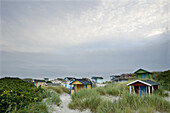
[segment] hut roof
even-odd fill
[[[142,81],[152,85],[159,85],[161,84],[150,80],[140,80]]]
[[[150,73],[150,74],[152,73],[148,71],[140,68],[141,69],[138,69],[135,73],[134,71],[135,74],[140,73]]]
[[[42,80],[34,79],[34,82],[45,82],[45,80]]]
[[[87,85],[92,84],[92,82],[85,79],[76,79],[70,83],[70,86],[73,82],[78,81],[82,83],[82,84]]]
[[[103,79],[103,77],[93,77],[90,79]]]
[[[137,82],[140,82],[149,86],[158,85],[159,85],[161,84],[150,80],[137,80],[135,81],[134,81],[130,83],[127,84],[128,86],[133,84]]]

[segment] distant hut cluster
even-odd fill
[[[129,89],[130,93],[136,93],[142,96],[143,95],[149,94],[150,95],[154,91],[158,89],[160,84],[156,82],[151,80],[152,76],[152,73],[143,69],[140,69],[138,70],[132,74],[127,74],[115,75],[111,75],[110,78],[111,83],[114,83],[125,82],[129,80],[137,79],[127,84],[128,87],[129,85]],[[44,80],[36,79],[30,79],[32,78],[23,79],[29,82],[34,83],[34,85],[38,87],[41,86],[63,86],[70,89],[70,94],[73,94],[79,90],[83,88],[90,89],[91,89],[94,83],[95,83],[96,87],[98,83],[98,86],[102,86],[103,82],[103,77],[101,76],[94,76],[90,78],[92,79],[87,78],[83,78],[79,79],[75,77],[71,77],[59,78],[49,81],[49,78],[44,78]]]
[[[133,75],[131,74],[122,74],[120,75],[111,75],[110,78],[111,82],[114,83],[124,82],[128,81],[128,80],[133,78]]]
[[[28,82],[33,83],[36,87],[43,86],[59,86],[62,84],[58,83],[54,83],[50,81],[49,82],[49,78],[44,78],[43,80],[41,79],[36,79],[28,78],[24,78],[26,79],[22,79]]]

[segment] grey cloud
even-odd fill
[[[136,48],[125,49],[117,51],[113,50],[115,49],[109,50],[102,50],[97,49],[92,51],[87,47],[80,50],[82,51],[77,51],[76,49],[68,50],[63,50],[63,52],[55,53],[33,53],[11,52],[6,52],[2,51],[2,56],[1,60],[2,70],[1,75],[17,75],[22,77],[26,76],[37,77],[43,77],[48,76],[52,78],[66,76],[86,76],[90,77],[93,75],[102,75],[108,79],[109,75],[114,74],[127,73],[131,73],[138,68],[144,68],[148,69],[152,71],[157,71],[167,69],[169,68],[169,64],[167,63],[167,59],[169,59],[167,52],[168,43],[165,41],[159,42],[153,41],[151,45],[150,44]]]

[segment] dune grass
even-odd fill
[[[142,97],[137,94],[129,94],[128,86],[125,85],[128,83],[122,83],[118,84],[109,84],[103,87],[97,87],[90,90],[88,89],[83,89],[72,95],[72,100],[69,104],[69,108],[74,109],[85,110],[83,109],[89,108],[92,112],[103,113],[127,113],[153,113],[157,111],[162,112],[169,112],[170,110],[170,102],[166,101],[163,97],[162,94],[157,93],[149,95],[143,96]],[[119,96],[119,99],[112,102],[101,98],[101,95],[107,95],[107,94],[115,96]]]
[[[44,86],[41,88],[46,89],[51,89],[60,94],[64,93],[64,92],[69,94],[70,92],[68,88],[61,86]]]
[[[95,90],[83,89],[77,93],[73,94],[72,96],[72,100],[69,104],[69,108],[74,109],[78,109],[82,111],[83,110],[87,108],[89,108],[92,112],[96,112],[97,107],[100,103],[101,102],[101,98],[99,94],[99,92],[98,94]]]
[[[97,87],[92,89],[95,90],[101,95],[107,95],[105,94],[116,96],[121,95],[123,91],[128,91],[129,88],[128,87],[126,84],[130,82],[129,81],[127,82],[115,84],[110,83],[103,87]]]

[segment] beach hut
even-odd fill
[[[103,77],[92,77],[91,79],[93,80],[91,81],[101,84],[103,83]]]
[[[136,74],[137,79],[151,79],[151,77],[152,73],[146,70],[142,69],[139,69],[135,72],[133,73]]]
[[[149,80],[135,80],[135,81],[128,83],[127,86],[129,86],[130,92],[131,94],[132,92],[132,87],[133,89],[133,93],[136,93],[141,95],[139,96],[148,94],[150,95],[152,92],[153,94],[153,91],[158,89],[158,87],[160,84],[156,82]]]
[[[116,83],[121,82],[125,82],[129,80],[126,78],[124,78],[119,75],[113,75],[109,77],[111,78],[111,82]]]
[[[79,90],[83,88],[91,89],[92,87],[92,82],[88,80],[84,79],[76,79],[70,83],[70,93],[73,94]],[[72,86],[74,87],[71,87]]]
[[[71,77],[65,77],[64,80],[66,81],[64,85],[66,88],[70,88],[70,83],[76,79],[77,78]]]

